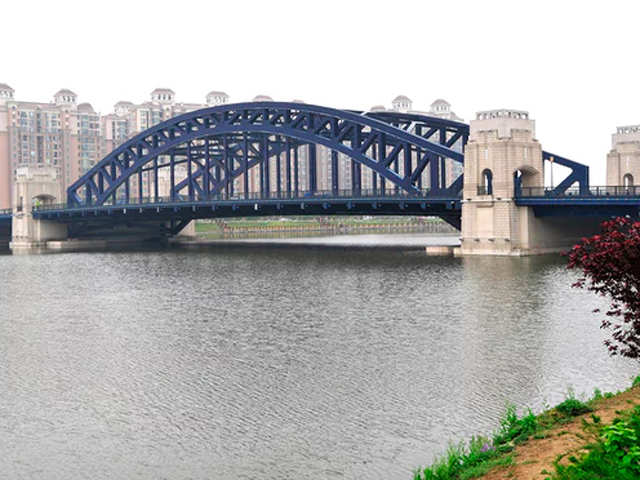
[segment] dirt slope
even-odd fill
[[[479,478],[483,480],[543,480],[550,475],[541,473],[545,468],[548,472],[553,472],[553,462],[558,455],[578,452],[587,444],[593,441],[593,436],[584,431],[582,419],[591,420],[591,413],[577,417],[569,423],[555,427],[547,432],[546,438],[540,439],[531,439],[515,448],[515,465],[496,469]],[[600,400],[592,413],[600,417],[602,423],[608,424],[617,416],[615,411],[632,409],[634,405],[640,404],[640,386],[610,398]]]

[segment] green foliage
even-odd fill
[[[640,375],[638,375],[638,377],[637,375],[633,381],[632,386],[632,387],[636,387],[636,386],[640,385]]]
[[[581,401],[575,397],[574,393],[570,390],[567,397],[563,402],[556,406],[556,411],[562,415],[566,417],[572,417],[591,412],[592,408],[587,404]]]
[[[522,417],[518,416],[516,408],[513,404],[508,404],[504,414],[500,421],[500,426],[490,439],[483,437],[473,437],[467,446],[463,443],[450,446],[445,454],[428,467],[414,472],[414,480],[467,480],[483,475],[496,466],[507,466],[513,464],[515,458],[509,454],[516,445],[530,438],[545,438],[549,429],[563,423],[570,422],[573,417],[594,411],[591,405],[600,400],[613,397],[613,393],[603,393],[595,388],[593,398],[586,403],[578,399],[570,389],[565,400],[553,409],[545,408],[545,412],[538,416],[534,415],[529,408]],[[597,434],[599,441],[587,447],[587,453],[568,457],[569,465],[560,465],[560,459],[555,462],[555,473],[548,479],[557,480],[621,480],[640,479],[640,406],[636,406],[632,414],[615,420],[611,426],[603,426],[600,417],[592,413],[589,419],[583,420],[583,425],[586,431]],[[640,383],[640,375],[633,385]]]
[[[561,465],[559,461],[555,461],[555,473],[549,478],[555,480],[628,480],[640,478],[640,406],[636,406],[630,414],[615,419],[611,425],[601,427],[600,434],[597,442],[589,446],[589,452],[577,457],[569,457],[570,465]]]
[[[473,478],[472,472],[483,472],[476,475],[486,473],[487,469],[483,471],[483,467],[490,468],[487,464],[496,465],[490,460],[495,460],[497,453],[487,438],[481,437],[473,437],[467,448],[464,444],[452,445],[450,446],[444,456],[438,459],[430,466],[421,471],[419,470],[414,473],[414,480],[453,480]]]
[[[414,472],[414,480],[467,480],[487,473],[491,468],[513,464],[513,456],[506,454],[512,450],[514,445],[525,440],[531,435],[535,434],[539,427],[536,416],[529,409],[527,414],[519,419],[514,405],[508,405],[500,423],[500,427],[491,440],[485,437],[473,437],[468,446],[463,444],[451,445],[445,454],[428,467]]]
[[[518,418],[515,405],[509,404],[503,417],[500,422],[500,429],[494,435],[493,442],[496,448],[520,443],[536,432],[539,426],[537,418],[529,408],[527,413],[523,418]]]

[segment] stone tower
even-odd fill
[[[607,186],[621,186],[630,187],[640,183],[640,125],[618,127],[616,133],[612,135],[612,148],[607,157]]]
[[[32,215],[32,207],[40,205],[54,204],[63,201],[62,187],[57,168],[50,166],[29,166],[18,168],[16,175],[16,182],[14,186],[14,205],[12,225],[12,240],[10,247],[14,253],[27,252],[44,248],[47,241],[65,239],[67,235],[66,225],[55,222],[34,219]]]
[[[543,187],[543,162],[541,146],[535,138],[535,124],[524,111],[503,109],[479,112],[476,119],[470,122],[470,135],[465,152],[464,181],[462,212],[462,237],[461,254],[517,255],[531,253],[543,246],[536,245],[531,233],[533,213],[529,208],[516,206],[514,198],[516,186],[529,187]]]

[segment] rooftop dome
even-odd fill
[[[131,106],[135,105],[131,102],[129,101],[118,101],[115,105],[115,107],[122,106]]]
[[[175,92],[168,88],[155,88],[151,93],[151,101],[154,102],[167,105],[173,103],[174,101]]]
[[[0,83],[0,101],[4,104],[8,100],[13,99],[14,91],[11,87],[6,84],[2,83]]]
[[[440,104],[444,104],[450,106],[450,103],[443,99],[437,99],[433,102],[432,102],[431,106],[439,105]]]
[[[393,101],[393,103],[400,103],[411,102],[411,101],[407,96],[403,95],[398,95]]]
[[[254,102],[258,102],[273,101],[273,100],[270,96],[264,95],[257,95],[253,100]]]
[[[78,111],[87,112],[94,112],[94,110],[91,104],[89,103],[82,103],[78,105]]]
[[[151,93],[152,95],[156,93],[166,93],[175,94],[175,93],[172,89],[166,88],[155,88]]]
[[[68,89],[60,89],[55,95],[55,96],[64,95],[68,95],[77,96],[74,92]]]
[[[371,113],[372,112],[377,112],[384,111],[387,109],[382,105],[375,105],[370,108]]]
[[[54,100],[57,105],[74,105],[76,102],[77,95],[69,89],[60,89],[54,96]]]
[[[225,92],[212,90],[206,95],[209,96],[220,96],[229,97],[229,95]]]

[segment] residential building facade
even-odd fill
[[[14,97],[14,90],[6,84],[0,84],[0,208],[9,208],[12,204],[11,193],[16,173],[18,167],[28,165],[47,165],[57,167],[64,188],[76,179],[80,173],[87,170],[107,152],[100,148],[100,131],[99,116],[88,103],[77,104],[77,94],[67,89],[63,89],[54,94],[53,102],[38,102],[17,101]]]

